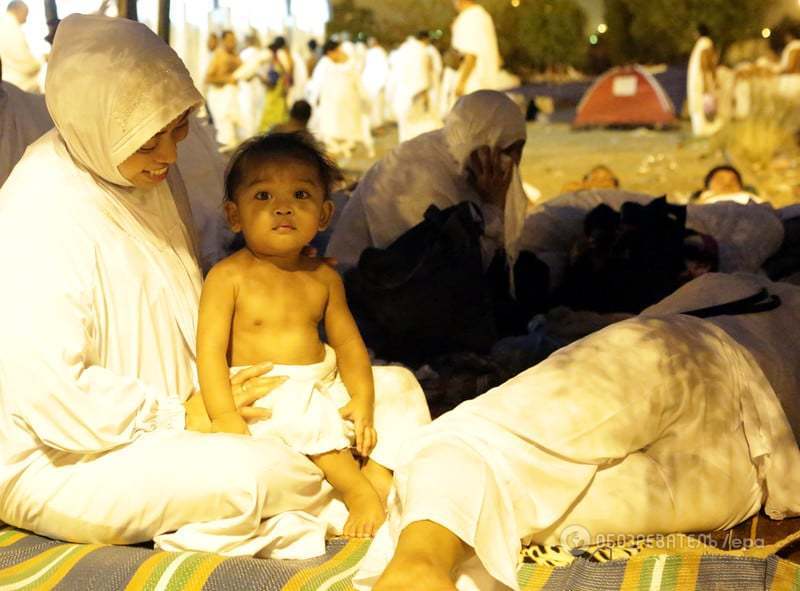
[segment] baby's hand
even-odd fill
[[[339,411],[342,418],[350,420],[354,423],[356,438],[356,451],[363,457],[367,458],[377,443],[377,434],[373,426],[373,405],[371,401],[361,401],[352,399],[343,407]]]
[[[229,413],[225,413],[211,420],[211,426],[212,432],[251,435],[246,423],[238,412],[233,411]]]

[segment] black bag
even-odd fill
[[[459,351],[487,352],[497,339],[491,296],[483,272],[480,243],[483,230],[483,219],[479,208],[471,202],[463,202],[442,210],[432,205],[425,213],[424,220],[401,236],[385,249],[369,248],[362,253],[357,267],[345,273],[344,278],[349,303],[366,343],[380,358],[416,365],[442,354]]]

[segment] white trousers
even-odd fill
[[[615,324],[564,349],[501,386],[451,411],[421,431],[397,467],[389,519],[379,532],[356,577],[356,588],[369,589],[384,569],[402,529],[414,521],[429,520],[445,526],[475,550],[476,558],[466,563],[457,580],[458,589],[517,589],[516,569],[521,540],[576,545],[612,536],[682,531],[705,531],[730,527],[758,511],[764,495],[750,453],[742,415],[743,399],[770,388],[759,368],[734,340],[706,321],[674,315],[666,319],[638,318]]]

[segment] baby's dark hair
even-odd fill
[[[325,153],[321,146],[306,132],[294,132],[292,133],[270,133],[254,137],[241,144],[232,157],[226,171],[225,180],[225,201],[235,201],[236,192],[244,180],[247,171],[273,158],[287,158],[306,162],[316,167],[325,192],[325,199],[329,198],[333,185],[343,178],[341,170]]]

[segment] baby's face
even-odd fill
[[[242,231],[248,247],[254,254],[266,256],[283,256],[297,254],[315,237],[318,231],[325,229],[330,221],[334,205],[325,198],[325,190],[316,167],[309,163],[294,159],[283,158],[271,160],[254,167],[244,178],[235,196],[235,202],[226,202],[226,211],[232,230],[236,232]]]

